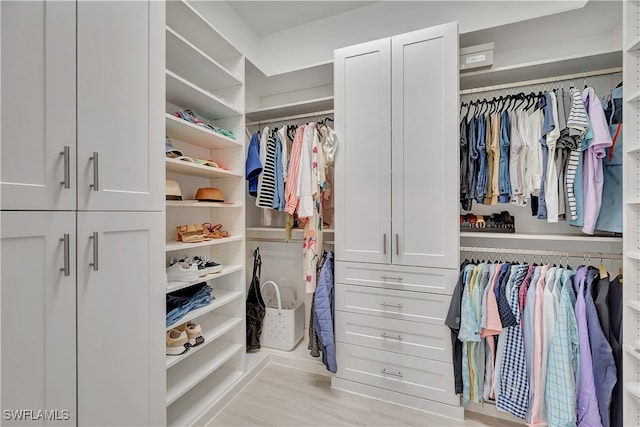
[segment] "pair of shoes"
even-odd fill
[[[222,229],[222,224],[213,225],[210,223],[202,223],[205,230],[205,236],[215,239],[228,237],[231,235],[226,231]]]
[[[208,236],[208,233],[205,233],[205,227],[201,224],[190,224],[188,225],[182,225],[176,227],[177,235],[177,241],[180,241],[188,243],[196,243],[210,240],[213,238]]]
[[[188,265],[191,272],[195,265],[199,273],[199,277],[203,277],[209,274],[213,274],[221,272],[222,268],[222,265],[211,260],[208,260],[201,256],[195,256],[191,257],[187,256],[183,256],[177,259],[172,257],[170,260],[170,268],[177,264],[182,264],[184,269],[184,265]],[[178,266],[176,273],[181,270]],[[167,268],[167,273],[169,270]]]
[[[200,345],[204,342],[204,338],[202,334],[202,329],[200,325],[190,321],[166,332],[166,355],[179,355],[183,354],[191,348]]]
[[[167,279],[168,281],[191,282],[198,280],[200,276],[199,270],[197,265],[187,262],[176,261],[178,262],[172,262],[170,266],[166,269]]]

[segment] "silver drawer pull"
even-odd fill
[[[98,238],[98,232],[93,232],[93,234],[88,239],[92,240],[93,246],[93,262],[89,263],[89,266],[92,267],[93,271],[98,271],[99,267],[98,260],[99,251],[98,253],[99,248],[98,243],[99,245]]]
[[[380,276],[382,280],[390,280],[403,281],[403,279],[402,277],[398,277],[382,275],[383,276]]]
[[[401,309],[404,307],[400,304],[388,304],[385,302],[383,302],[379,304],[383,307],[392,307],[400,309]]]
[[[395,336],[387,335],[384,331],[380,336],[384,339],[392,339],[400,341],[404,340],[402,339],[404,338],[400,335]]]
[[[70,146],[64,146],[63,150],[60,154],[63,158],[64,171],[64,175],[63,180],[59,183],[66,189],[70,188]]]
[[[383,374],[394,376],[401,378],[403,377],[401,371],[395,372],[391,372],[386,370],[386,368],[383,368],[380,372]]]
[[[70,276],[70,249],[69,245],[70,241],[69,239],[70,235],[68,233],[64,233],[64,237],[59,240],[62,242],[64,247],[63,260],[64,265],[60,269],[66,277]]]
[[[93,152],[93,156],[92,156],[88,158],[93,162],[93,183],[88,186],[94,190],[92,191],[99,191],[99,156],[98,152]]]
[[[386,233],[383,233],[383,254],[386,255],[387,251],[387,250]]]

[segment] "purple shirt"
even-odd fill
[[[582,93],[582,98],[590,121],[593,134],[593,139],[588,142],[588,148],[585,153],[583,167],[583,198],[584,220],[582,231],[587,234],[593,234],[600,210],[602,196],[603,182],[603,171],[602,160],[606,153],[606,149],[612,145],[612,141],[607,121],[600,100],[596,95],[593,88],[587,86]]]
[[[585,286],[587,267],[580,266],[574,278],[574,286],[576,290],[577,298],[575,308],[579,339],[579,374],[577,396],[577,427],[602,427],[595,387],[591,350],[590,346],[586,313]]]

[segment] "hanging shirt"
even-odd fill
[[[549,93],[545,93],[543,97],[539,99],[538,107],[543,111],[543,124],[541,132],[541,137],[539,141],[541,146],[542,162],[542,173],[540,187],[537,215],[538,219],[547,219],[546,196],[545,186],[549,153],[547,142],[548,135],[554,128],[551,98]]]
[[[571,225],[578,226],[583,226],[582,183],[582,165],[583,159],[582,152],[586,147],[584,140],[590,138],[590,125],[580,91],[572,87],[571,91],[572,101],[572,105],[567,124],[569,131],[569,135],[575,136],[577,143],[576,147],[572,149],[570,153],[566,175],[568,200],[570,216],[567,216],[567,220]]]
[[[285,210],[289,215],[293,215],[297,208],[299,200],[298,185],[301,163],[302,145],[305,125],[298,127],[295,135],[290,158],[285,192],[286,198],[286,205]]]
[[[463,389],[463,401],[468,404],[471,400],[471,381],[469,360],[468,341],[480,341],[479,328],[472,305],[469,286],[474,269],[478,268],[474,265],[466,265],[464,273],[464,280],[465,284],[461,307],[461,317],[460,330],[458,334],[458,339],[463,343],[462,350],[462,367]]]
[[[559,201],[558,184],[558,173],[556,161],[556,145],[560,135],[560,130],[558,122],[558,108],[556,94],[553,92],[548,92],[548,101],[551,105],[552,125],[551,131],[547,135],[546,141],[548,152],[548,156],[545,185],[545,200],[547,211],[547,221],[550,223],[558,222],[559,213],[558,208]]]
[[[512,190],[511,185],[509,167],[510,161],[509,157],[510,147],[510,128],[509,113],[505,111],[501,113],[500,120],[500,145],[499,186],[499,192],[498,203],[509,203]]]
[[[543,122],[543,113],[540,109],[532,111],[529,116],[527,146],[528,151],[527,158],[527,167],[525,180],[527,180],[531,195],[538,196],[540,191],[540,187],[542,176],[542,147],[539,142],[541,138],[541,134]]]
[[[576,404],[579,356],[579,339],[576,318],[574,312],[576,297],[573,288],[573,279],[575,271],[567,269],[561,274],[562,286],[558,309],[556,326],[551,342],[549,353],[545,394],[545,400],[547,411],[547,418],[550,426],[567,427],[576,427]]]
[[[478,169],[475,195],[477,203],[483,203],[484,197],[487,191],[487,161],[485,141],[485,117],[482,115],[477,118],[477,131],[476,136],[477,143],[476,145],[477,149],[478,163],[477,162]]]
[[[281,149],[281,158],[280,156],[282,174],[283,182],[286,182],[288,169],[289,153],[289,146],[287,132],[287,126],[280,128],[277,132],[277,137],[280,141]]]
[[[617,368],[617,381],[614,387],[613,392],[611,408],[611,426],[615,426],[622,425],[623,419],[623,403],[624,397],[622,371],[622,360],[623,356],[622,345],[622,317],[623,311],[622,278],[618,276],[610,282],[609,293],[607,298],[610,317],[610,327],[611,345]]]
[[[529,382],[529,402],[526,420],[531,421],[531,412],[536,378],[533,373],[535,341],[534,337],[535,321],[534,323],[535,315],[536,286],[542,271],[542,266],[536,266],[526,295],[526,301],[524,311],[524,335],[525,359]]]
[[[536,285],[534,313],[534,335],[533,358],[533,365],[534,387],[533,402],[531,410],[531,425],[545,425],[546,421],[546,415],[544,409],[544,381],[542,377],[544,373],[543,358],[543,349],[544,331],[543,327],[544,317],[544,292],[546,284],[546,275],[550,265],[544,265],[541,269],[540,276]]]
[[[468,185],[468,197],[472,202],[475,198],[476,194],[476,185],[478,165],[477,138],[477,118],[472,116],[467,124],[468,128],[467,136],[468,150],[468,173],[467,177]]]
[[[498,197],[500,193],[499,183],[501,154],[500,147],[500,117],[497,113],[491,116],[491,147],[493,154],[493,163],[492,186],[492,197],[491,204],[495,206],[498,202]]]
[[[485,143],[487,171],[487,179],[486,192],[483,203],[485,205],[490,205],[492,201],[493,191],[493,182],[494,160],[494,155],[492,147],[492,131],[491,120],[490,116],[486,115],[484,116],[485,128]]]
[[[248,147],[246,163],[245,164],[246,179],[248,182],[248,191],[251,196],[257,196],[258,183],[259,175],[262,173],[263,165],[260,159],[260,133],[256,132],[252,136]]]
[[[256,206],[262,208],[263,216],[263,225],[270,226],[274,215],[273,210],[273,202],[276,184],[275,175],[275,159],[276,143],[274,138],[268,127],[265,127],[262,132],[260,144],[260,157],[264,167],[263,172],[260,176],[258,182],[258,194],[256,200]]]
[[[445,325],[451,330],[452,352],[452,357],[454,376],[456,394],[462,394],[463,390],[462,375],[462,342],[457,339],[460,328],[461,312],[462,295],[464,291],[464,269],[470,263],[465,259],[460,268],[460,273],[453,292],[451,301],[445,321]]]
[[[469,200],[468,181],[468,165],[469,159],[468,159],[467,120],[466,116],[462,118],[460,125],[460,142],[459,140],[460,148],[460,196],[461,208],[464,210],[471,210],[471,200]]]
[[[274,173],[275,179],[275,188],[272,206],[274,210],[282,211],[284,210],[286,201],[285,196],[284,178],[282,157],[283,155],[283,145],[280,136],[280,130],[274,135],[275,139],[275,169]]]
[[[511,203],[518,206],[525,206],[525,199],[523,195],[522,174],[523,170],[521,166],[522,158],[524,143],[522,139],[520,126],[520,120],[523,116],[521,111],[513,111],[509,113],[509,119],[511,126],[511,132],[509,158],[509,171],[511,187]]]

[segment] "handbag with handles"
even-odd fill
[[[260,288],[261,258],[258,247],[254,252],[254,261],[252,277],[246,300],[246,345],[247,350],[252,350],[261,349],[260,341],[266,309],[264,301],[262,297]]]

